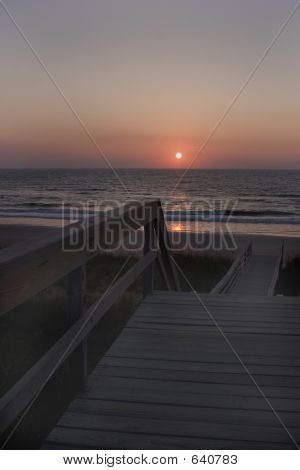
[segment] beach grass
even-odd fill
[[[294,296],[298,296],[300,293],[300,257],[295,257],[289,261],[281,272],[276,286],[276,295]]]

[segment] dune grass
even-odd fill
[[[285,268],[281,272],[277,283],[276,290],[276,295],[294,296],[298,296],[300,293],[300,257],[295,257],[286,264]]]

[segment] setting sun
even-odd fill
[[[184,155],[180,152],[177,152],[175,156],[176,158],[176,159],[180,160],[183,156]]]

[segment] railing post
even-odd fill
[[[67,278],[68,311],[68,323],[71,325],[82,316],[84,315],[85,309],[86,283],[86,269],[85,265],[81,265],[69,274]],[[86,337],[78,347],[77,347],[72,356],[76,361],[76,370],[79,375],[80,390],[84,392],[87,388],[88,371],[87,364],[87,339]]]
[[[143,293],[144,297],[148,295],[153,293],[154,275],[154,264],[153,262],[144,270],[143,285]],[[144,255],[146,255],[149,251],[153,250],[154,237],[153,220],[144,225]]]
[[[171,258],[169,249],[171,249],[169,236],[166,225],[162,208],[159,202],[158,209],[158,213],[156,229],[159,247],[161,254],[161,258],[163,263],[165,267],[166,273],[168,277],[171,288],[176,291],[180,291],[180,285],[177,270]]]

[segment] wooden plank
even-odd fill
[[[265,304],[257,304],[230,302],[232,296],[228,295],[228,298],[217,304],[208,301],[200,295],[199,299],[195,299],[195,302],[190,302],[180,301],[180,299],[175,299],[173,303],[171,302],[158,301],[148,302],[144,305],[145,309],[150,308],[170,309],[174,306],[175,311],[180,309],[184,311],[201,311],[206,312],[205,308],[221,312],[223,306],[224,313],[232,311],[234,313],[238,313],[241,315],[246,315],[251,313],[255,316],[265,315],[266,316],[278,315],[284,318],[283,314],[286,313],[286,316],[290,316],[299,317],[300,309],[300,302],[294,305],[279,302],[276,306]]]
[[[216,326],[213,322],[209,325],[205,326],[194,323],[187,325],[183,323],[178,323],[172,322],[166,323],[162,322],[158,323],[152,322],[133,322],[130,324],[130,328],[143,329],[162,330],[188,332],[194,332],[204,333],[216,330]],[[228,326],[223,324],[222,329],[223,333],[228,334],[242,334],[246,335],[253,334],[268,335],[266,336],[275,335],[282,337],[285,336],[290,336],[295,337],[299,336],[300,332],[299,328],[282,328],[281,330],[277,328],[261,327],[249,326],[245,327],[237,326]]]
[[[237,310],[230,310],[225,308],[224,311],[216,309],[209,308],[209,314],[206,310],[198,308],[192,310],[188,308],[187,309],[173,308],[162,308],[158,307],[157,309],[153,308],[151,309],[141,308],[139,311],[140,315],[133,314],[132,319],[134,322],[137,318],[140,321],[148,317],[154,320],[157,318],[177,319],[186,320],[184,319],[191,320],[195,319],[199,321],[206,321],[210,319],[211,315],[215,318],[224,322],[258,324],[262,323],[275,324],[285,324],[300,325],[299,313],[290,315],[283,310],[282,314],[267,315],[261,314],[260,313],[251,315],[251,312],[244,312]]]
[[[294,449],[295,447],[292,443],[288,444],[281,443],[259,442],[243,441],[239,440],[235,441],[231,441],[228,439],[205,439],[179,436],[163,436],[159,434],[143,434],[132,431],[127,431],[126,433],[102,431],[96,430],[56,427],[52,432],[48,440],[42,448],[45,449],[139,449],[220,449]]]
[[[188,325],[185,327],[185,331],[181,328],[172,329],[171,337],[190,338],[193,336],[199,338],[200,333],[203,340],[207,337],[207,340],[219,341],[221,344],[221,339],[225,340],[219,328],[218,330],[218,321],[213,321],[214,317],[212,317],[211,323],[215,325],[215,329],[207,332],[203,330],[200,332]],[[288,348],[288,339],[278,334],[266,334],[264,338],[268,347],[272,345],[276,346],[276,343],[286,345]],[[133,330],[136,329],[130,322],[123,332],[123,336],[131,337],[135,340],[148,334],[144,330],[140,329],[141,331],[139,335],[135,334]],[[149,335],[155,336],[158,335],[167,335],[166,331],[162,326],[160,329],[160,324],[156,324],[158,328],[149,328]],[[260,334],[251,334],[247,339],[246,345],[255,342],[259,344],[263,342]],[[236,344],[240,344],[244,340],[243,335],[236,335],[232,334],[232,339],[236,340]],[[290,345],[297,345],[297,334],[295,337],[290,339]]]
[[[201,360],[191,360],[193,354],[182,355],[178,354],[172,359],[172,351],[162,351],[157,354],[151,354],[150,348],[149,350],[128,352],[123,351],[118,355],[108,355],[107,358],[115,358],[116,362],[121,358],[153,361],[163,361],[166,367],[171,367],[171,362],[175,362],[175,366],[181,364],[181,367],[185,367],[189,370],[199,371],[199,373],[206,372],[238,374],[247,374],[244,368],[238,361],[234,362],[227,362],[223,361],[215,362],[210,361],[205,358]],[[272,365],[268,364],[266,365],[246,363],[244,362],[252,375],[272,375],[294,377],[300,377],[300,372],[299,367],[289,366]]]
[[[221,355],[228,353],[236,357],[232,348],[241,357],[253,353],[253,347],[258,355],[270,356],[293,357],[299,359],[300,351],[298,346],[299,340],[297,336],[293,337],[282,337],[279,335],[262,335],[252,334],[247,336],[236,334],[226,334],[227,342],[218,330],[203,333],[200,340],[200,333],[193,331],[188,331],[174,330],[170,334],[168,330],[150,329],[137,329],[128,327],[122,336],[122,343],[117,343],[111,347],[110,353],[115,353],[122,348],[123,354],[125,345],[124,340],[128,346],[128,350],[138,349],[138,345],[151,350],[156,343],[158,346],[165,337],[165,344],[173,344],[176,338],[179,342],[178,351],[184,352],[186,346],[191,342],[198,353],[205,354],[215,354],[216,352]],[[148,343],[143,344],[148,334],[152,338],[153,344]],[[199,344],[195,343],[199,340]]]
[[[238,359],[236,355],[223,339],[223,337],[218,339],[211,335],[211,342],[207,340],[196,342],[195,333],[185,338],[180,332],[177,336],[170,335],[167,338],[165,334],[155,332],[153,339],[155,341],[156,349],[162,352],[166,351],[170,353],[177,351],[181,355],[179,359],[187,361],[190,359],[195,362],[232,362],[237,363]],[[287,351],[287,344],[280,342],[277,350],[268,348],[268,344],[264,344],[264,338],[260,338],[262,343],[260,344],[247,338],[243,348],[236,348],[236,352],[242,360],[249,364],[294,366],[299,368],[300,358],[300,352],[297,344],[297,340],[292,344],[288,344],[291,348]],[[123,335],[117,343],[112,345],[108,351],[107,356],[126,354],[126,350],[138,353],[142,351],[149,352],[153,351],[153,346],[145,341],[145,335],[150,332],[152,336],[153,331],[141,331],[139,336]],[[177,360],[174,355],[173,360]],[[256,349],[252,350],[255,345]]]
[[[171,357],[170,360],[176,361],[175,355],[172,358],[172,354],[177,352],[181,354],[181,361],[188,362],[210,363],[229,364],[238,364],[239,362],[235,355],[230,350],[224,351],[205,351],[205,347],[202,353],[200,347],[197,345],[189,344],[189,341],[176,348],[176,342],[169,342],[166,344],[157,344],[156,348],[160,353],[160,358],[163,359],[165,354]],[[267,356],[263,354],[245,354],[238,357],[248,366],[257,365],[261,366],[294,367],[297,371],[300,367],[300,356]],[[148,344],[139,343],[133,347],[131,342],[120,342],[107,353],[107,357],[119,356],[123,354],[126,358],[126,350],[130,354],[135,351],[136,354],[151,353],[152,349]]]
[[[173,314],[163,310],[158,312],[153,312],[141,311],[139,316],[135,315],[131,318],[130,325],[136,322],[143,323],[155,322],[160,323],[168,322],[168,321],[176,323],[196,324],[206,326],[211,325],[211,321],[208,315],[200,315],[196,312],[194,313],[179,313],[178,311]],[[300,318],[284,319],[280,318],[276,319],[260,317],[256,320],[249,317],[245,318],[238,315],[232,318],[224,315],[219,315],[217,318],[219,326],[223,324],[228,326],[231,325],[244,327],[251,326],[277,328],[282,328],[290,327],[288,328],[300,327]],[[213,318],[216,318],[215,314]]]
[[[200,370],[202,364],[182,361],[172,361],[152,359],[136,358],[110,357],[105,357],[101,362],[102,366],[113,367],[142,368],[145,370],[162,370],[166,375],[168,371],[170,374],[177,373],[184,373],[197,375],[201,380],[213,383],[250,383],[250,377],[242,370],[228,372],[222,368],[216,372],[211,370],[205,371]],[[275,373],[263,374],[252,373],[253,376],[258,384],[262,386],[285,386],[293,388],[297,387],[298,389],[300,382],[300,378],[293,376],[276,374],[276,369]]]
[[[145,311],[151,309],[159,309],[162,311],[171,311],[173,306],[175,312],[180,310],[184,313],[192,312],[196,312],[208,315],[207,310],[219,314],[223,313],[224,318],[225,314],[232,315],[240,315],[241,318],[252,315],[254,319],[259,318],[273,318],[280,317],[281,319],[290,318],[298,320],[300,311],[299,305],[295,306],[285,305],[283,304],[274,309],[273,306],[265,306],[267,307],[257,305],[245,306],[235,304],[231,304],[228,302],[224,302],[224,307],[222,311],[222,304],[214,305],[206,302],[204,299],[199,300],[193,305],[184,304],[179,302],[174,304],[170,303],[150,303],[144,306]]]
[[[221,310],[209,309],[209,315],[206,311],[198,309],[190,310],[191,309],[161,308],[155,309],[145,309],[143,308],[139,309],[139,315],[134,314],[132,317],[132,321],[138,320],[139,322],[149,318],[155,321],[158,318],[163,320],[165,319],[169,320],[176,319],[183,320],[189,320],[206,321],[210,320],[212,314],[215,319],[228,323],[239,324],[257,324],[264,323],[270,325],[283,325],[281,324],[300,326],[300,321],[299,314],[295,315],[285,315],[285,311],[280,315],[274,314],[274,316],[261,314],[256,315],[246,312],[232,311],[224,309],[223,314]]]
[[[139,344],[138,347],[132,346],[132,343],[117,345],[107,353],[107,357],[122,357],[143,356],[148,355],[151,357],[147,358],[166,360],[185,363],[190,362],[194,363],[231,364],[239,364],[238,358],[229,349],[224,351],[220,350],[211,353],[205,350],[202,354],[194,345],[181,345],[178,349],[174,344],[167,344],[165,347],[159,344],[156,348],[159,352],[159,354],[151,355],[151,349],[150,345],[145,345]],[[246,364],[250,366],[254,365],[269,367],[267,366],[284,367],[294,367],[297,371],[299,368],[299,356],[290,358],[290,355],[273,357],[273,355],[265,355],[260,353],[260,354],[250,356],[249,354],[239,355],[239,358]],[[172,354],[177,352],[177,355],[172,357]]]
[[[191,304],[187,303],[160,303],[150,302],[143,303],[137,311],[137,312],[156,312],[159,310],[165,312],[178,312],[185,315],[189,313],[199,313],[197,314],[207,313],[203,305],[218,314],[226,318],[232,314],[233,316],[238,315],[241,319],[248,316],[254,319],[265,318],[274,319],[279,318],[284,319],[289,317],[298,320],[300,312],[300,301],[296,306],[278,302],[276,308],[272,305],[239,304],[230,301],[230,295],[222,303],[216,304],[202,299],[203,304],[198,299],[196,303]]]
[[[141,378],[166,381],[176,381],[190,383],[209,384],[213,384],[253,386],[253,383],[250,377],[244,373],[238,374],[227,373],[223,372],[219,374],[210,372],[201,374],[197,371],[189,371],[182,369],[170,369],[159,367],[155,367],[157,363],[153,362],[152,368],[148,361],[140,361],[135,365],[128,361],[125,365],[122,364],[116,365],[113,361],[111,365],[108,360],[108,363],[102,364],[102,362],[96,367],[92,377],[105,376],[118,377]],[[295,393],[300,399],[300,379],[287,377],[266,375],[262,377],[256,376],[256,381],[265,388],[262,390],[267,390],[275,388],[279,388],[288,393]]]
[[[228,424],[267,426],[278,426],[278,421],[272,410],[262,411],[250,410],[240,410],[207,408],[203,408],[195,406],[188,407],[171,405],[167,406],[159,404],[147,403],[135,403],[123,401],[101,400],[91,400],[84,398],[78,398],[72,402],[68,411],[79,414],[87,414],[117,416],[126,416],[149,419],[149,418],[173,420],[175,416],[176,421],[187,420],[193,422],[206,422]],[[300,414],[286,412],[280,414],[282,420],[288,428],[299,428],[300,418]]]
[[[197,294],[207,303],[223,304],[224,302],[229,301],[244,306],[248,304],[262,306],[273,305],[275,309],[277,305],[280,309],[280,305],[290,305],[299,308],[300,302],[299,297],[294,297],[274,296],[272,297],[256,295],[246,295],[232,294],[228,295],[224,294],[213,295],[204,293]],[[176,292],[154,291],[153,295],[148,296],[145,300],[145,303],[164,303],[173,304],[179,302],[179,304],[189,305],[190,303],[195,304],[200,303],[194,292]]]
[[[174,313],[174,315],[163,310],[162,311],[158,310],[155,315],[147,312],[141,312],[140,316],[135,315],[131,318],[130,325],[132,326],[138,323],[147,323],[162,324],[167,323],[186,325],[186,326],[195,325],[209,326],[213,323],[208,315],[204,316],[200,316],[196,314],[192,315],[183,313],[180,315]],[[220,315],[218,318],[218,324],[222,325],[247,328],[249,327],[277,329],[295,329],[295,332],[300,326],[300,319],[285,320],[279,318],[272,321],[269,317],[268,319],[262,317],[255,321],[248,318],[233,318],[233,319]]]
[[[192,334],[196,335],[203,334],[204,337],[216,337],[221,336],[221,326],[241,329],[241,333],[249,331],[249,334],[253,328],[259,329],[258,330],[266,329],[265,335],[271,340],[273,338],[273,342],[277,341],[273,337],[274,335],[279,337],[277,340],[286,343],[287,340],[283,337],[285,332],[294,331],[295,338],[291,340],[293,344],[298,340],[296,338],[299,334],[299,325],[297,324],[286,325],[286,327],[282,329],[282,336],[281,333],[281,329],[274,325],[270,324],[262,325],[255,323],[241,323],[236,325],[235,322],[226,322],[221,318],[215,318],[212,314],[207,318],[199,321],[195,320],[185,323],[180,319],[176,321],[176,319],[170,321],[169,325],[163,318],[159,321],[159,319],[155,319],[152,321],[146,321],[135,318],[128,324],[125,334],[130,335],[133,329],[151,329],[153,336],[155,333],[160,334],[165,334],[166,326],[170,325],[170,330],[174,336],[179,335],[188,337]],[[214,330],[205,331],[205,326],[210,327],[214,327]],[[259,340],[260,330],[255,336],[255,339]],[[249,341],[253,341],[252,335],[249,335]]]
[[[211,356],[210,352],[205,350],[205,345],[203,345],[203,354],[195,349],[180,347],[176,349],[166,346],[164,349],[161,345],[154,348],[149,345],[145,345],[141,344],[137,346],[132,344],[120,345],[117,344],[107,352],[107,357],[117,357],[155,360],[174,361],[188,364],[191,363],[199,364],[199,368],[204,366],[200,364],[206,364],[208,368],[210,364],[219,368],[223,366],[227,371],[231,366],[236,369],[236,367],[242,367],[238,359],[233,353],[230,355],[231,350],[229,348],[219,349],[217,354]],[[264,370],[266,373],[275,370],[286,375],[298,375],[299,371],[299,356],[294,361],[266,360],[265,363],[263,359],[255,358],[249,359],[242,355],[240,358],[250,367],[252,372]],[[272,359],[272,353],[268,356]],[[290,356],[281,356],[287,358]]]
[[[153,344],[161,344],[160,341],[168,342],[176,338],[179,343],[178,348],[188,342],[192,342],[195,346],[197,345],[198,351],[209,354],[217,352],[221,354],[226,353],[233,353],[232,349],[222,335],[218,330],[203,333],[200,338],[200,333],[193,331],[189,331],[173,330],[171,335],[168,330],[150,329],[139,329],[138,334],[134,333],[136,329],[128,327],[124,330],[120,339],[125,340],[132,343],[131,347],[151,339],[152,345],[148,342],[148,347],[153,349]],[[290,357],[294,357],[299,358],[300,353],[299,346],[299,340],[297,336],[293,337],[282,337],[279,335],[260,335],[252,334],[247,336],[243,335],[228,334],[227,338],[231,343],[237,353],[241,356],[253,353],[254,350],[258,355]],[[114,351],[115,353],[120,345],[120,343],[115,343],[109,352]]]
[[[142,345],[138,348],[131,345],[133,344],[123,345],[125,344],[117,345],[113,349],[108,352],[107,357],[116,357],[133,358],[135,357],[143,359],[163,360],[186,363],[227,364],[239,364],[239,360],[234,354],[230,354],[230,350],[224,350],[224,354],[221,349],[215,353],[206,352],[202,353],[193,346],[189,346],[187,342],[187,345],[177,348],[172,344],[164,346],[160,345],[156,346],[157,354],[151,354],[152,348],[148,345]],[[261,354],[250,356],[247,354],[238,356],[244,363],[250,367],[254,366],[267,367],[271,366],[281,368],[288,367],[292,367],[295,371],[299,370],[299,356],[290,359],[290,356],[280,356],[275,358],[271,355],[267,356]]]
[[[109,387],[116,388],[121,388],[125,387],[132,388],[136,388],[140,390],[154,390],[163,393],[175,391],[185,393],[202,395],[211,394],[215,396],[217,395],[245,397],[261,397],[260,391],[250,379],[247,385],[210,383],[176,380],[174,378],[166,379],[162,375],[155,380],[151,377],[137,377],[125,376],[95,375],[93,374],[89,382],[90,387],[104,385]],[[263,387],[263,393],[269,398],[279,398],[300,400],[300,390],[284,387]]]
[[[267,344],[264,344],[265,336],[259,335],[261,340],[258,344],[256,335],[250,335],[244,338],[244,342],[242,334],[236,338],[230,338],[231,342],[234,340],[233,345],[237,354],[234,353],[222,336],[217,341],[215,334],[211,334],[194,349],[188,348],[188,341],[186,341],[176,348],[179,353],[171,358],[169,353],[170,360],[182,360],[188,361],[192,359],[192,354],[194,354],[193,360],[197,362],[200,358],[198,354],[202,354],[202,362],[208,355],[217,353],[220,357],[230,353],[234,361],[238,362],[237,355],[241,358],[245,358],[248,354],[249,356],[255,347],[257,355],[271,357],[275,355],[285,358],[295,357],[294,364],[295,366],[299,360],[299,347],[297,347],[297,337],[295,342],[290,341],[296,339],[293,337],[289,338],[290,344],[279,342],[277,349],[276,342],[277,337],[273,336],[274,344],[269,341],[269,337],[266,337],[268,340]],[[126,351],[131,354],[138,354],[143,351],[150,354],[156,344],[159,349],[158,340],[163,339],[164,335],[161,335],[159,331],[147,330],[139,330],[139,337],[134,337],[125,343],[117,343],[108,351],[108,355],[113,355],[118,356],[122,355],[129,356]],[[151,344],[143,344],[143,337],[148,333],[152,334],[155,343]],[[197,339],[195,333],[189,333],[189,340],[194,342]],[[166,347],[166,351],[173,352],[174,348],[171,343],[166,343],[171,345]],[[183,337],[183,333],[178,332],[178,342]],[[160,357],[157,353],[155,357]]]
[[[159,390],[152,390],[142,389],[141,387],[131,388],[127,385],[117,388],[112,388],[103,381],[96,385],[94,384],[85,394],[79,396],[91,399],[115,400],[119,400],[143,403],[158,403],[167,405],[169,404],[185,406],[197,406],[215,408],[257,410],[266,410],[271,409],[263,397],[246,397],[234,396],[231,398],[227,396],[208,394],[198,394],[178,392],[175,390],[163,393]],[[283,411],[288,412],[300,412],[300,400],[288,398],[276,398],[268,399],[275,410],[279,413]]]
[[[184,350],[160,349],[154,348],[149,345],[143,347],[137,348],[133,346],[124,347],[116,345],[113,350],[110,350],[107,355],[109,357],[117,357],[147,359],[153,359],[169,361],[180,361],[184,363],[197,363],[199,366],[199,370],[208,370],[211,366],[211,370],[215,369],[221,371],[222,367],[226,370],[230,371],[231,368],[234,373],[238,369],[243,369],[237,357],[233,355],[231,362],[219,361],[221,362],[210,362],[206,359],[209,353],[204,356],[195,357],[194,351]],[[253,373],[265,373],[277,371],[279,375],[288,375],[297,376],[299,373],[299,366],[292,366],[268,365],[247,364]],[[221,356],[222,353],[222,349],[218,351]],[[224,348],[224,352],[231,350]]]
[[[291,444],[291,440],[284,428],[280,426],[272,427],[222,424],[216,423],[204,422],[200,424],[192,421],[177,421],[175,417],[171,420],[159,419],[143,419],[119,416],[96,416],[92,414],[78,414],[69,412],[64,414],[59,423],[59,426],[64,427],[82,429],[124,432],[134,430],[136,433],[157,434],[159,425],[159,434],[167,436],[178,436],[205,439],[223,439],[226,434],[226,439],[256,442],[266,441],[265,442]],[[293,428],[292,433],[295,440],[300,439],[300,432],[299,428]]]

